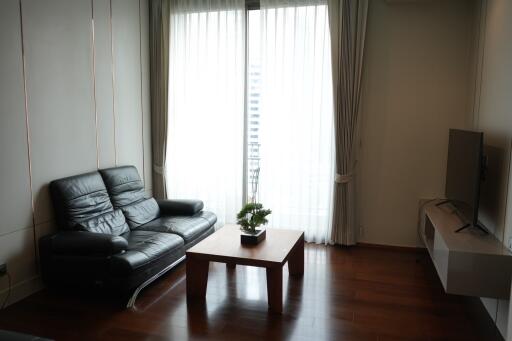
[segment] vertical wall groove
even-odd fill
[[[113,132],[114,144],[115,166],[118,166],[117,140],[117,126],[115,100],[115,73],[114,50],[113,34],[112,23],[112,0],[109,0],[109,11],[110,9],[109,22],[110,39],[111,47],[111,56],[112,78],[112,99],[113,121],[114,127]]]
[[[100,169],[99,152],[99,143],[98,120],[97,102],[96,95],[96,64],[95,60],[96,56],[95,49],[95,33],[94,10],[94,0],[91,0],[91,40],[92,62],[92,70],[93,92],[94,113],[95,119],[96,146],[97,162],[97,168]]]
[[[26,67],[25,46],[24,33],[22,0],[19,0],[20,29],[21,47],[22,71],[24,98],[24,105],[25,123],[26,133],[27,153],[29,177],[30,198],[31,204],[31,212],[33,232],[34,253],[37,271],[39,271],[39,260],[37,256],[37,238],[35,216],[35,209],[33,189],[32,162],[32,157],[30,133],[29,111],[28,106],[28,97],[27,86]]]
[[[145,170],[145,159],[144,136],[144,114],[143,91],[143,74],[142,67],[143,69],[142,62],[142,36],[141,13],[141,0],[139,0],[139,17],[138,15],[139,21],[139,53],[140,75],[140,99],[141,115],[142,147],[142,177],[144,184],[145,189],[147,189],[146,183]]]

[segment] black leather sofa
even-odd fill
[[[59,231],[55,234],[42,237],[39,245],[43,281],[49,286],[89,286],[114,289],[125,297],[130,297],[127,307],[132,307],[140,290],[184,259],[186,250],[214,232],[214,225],[217,219],[214,213],[203,211],[203,202],[192,200],[165,200],[159,201],[146,197],[143,184],[135,167],[131,165],[101,170],[56,180],[49,185]]]

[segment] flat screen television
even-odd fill
[[[484,166],[483,145],[483,132],[478,132],[454,129],[450,129],[449,134],[449,141],[445,193],[446,199],[455,206],[458,211],[467,221],[471,225],[483,229],[478,223],[478,212],[480,192],[480,188],[483,177]]]

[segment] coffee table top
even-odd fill
[[[240,228],[236,225],[226,225],[185,252],[187,256],[212,261],[237,263],[235,264],[265,267],[284,264],[287,260],[290,253],[295,247],[300,247],[303,241],[304,235],[304,231],[266,228],[266,239],[256,245],[242,245],[240,241]]]

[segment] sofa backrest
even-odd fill
[[[113,205],[115,209],[121,209],[130,228],[136,228],[136,227],[158,218],[160,214],[158,205],[154,198],[146,198],[144,185],[135,166],[122,166],[108,169],[103,169],[99,171],[105,184],[111,199]]]
[[[105,185],[99,172],[96,171],[52,181],[50,184],[50,190],[55,211],[57,222],[61,228],[65,229],[78,230],[119,235],[129,230],[124,216],[120,210],[115,210],[111,202]]]

